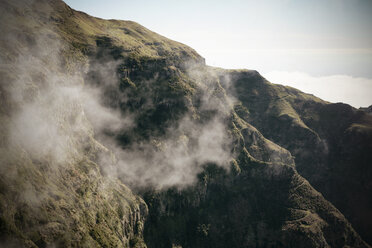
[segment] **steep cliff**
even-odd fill
[[[50,247],[298,247],[369,247],[355,231],[343,213],[363,232],[368,230],[354,205],[340,203],[341,195],[337,185],[346,180],[347,196],[352,201],[353,192],[360,192],[360,199],[366,200],[365,210],[371,209],[366,196],[370,191],[368,166],[371,124],[369,115],[345,105],[333,105],[294,89],[269,83],[258,72],[250,70],[227,70],[206,66],[203,58],[189,47],[161,36],[131,21],[103,20],[71,9],[61,1],[23,1],[1,1],[1,83],[0,115],[1,121],[0,238],[3,246]],[[336,164],[348,169],[352,176],[347,178]],[[360,166],[349,168],[362,156]],[[328,176],[334,179],[329,185],[324,183]]]
[[[372,219],[371,211],[372,207],[372,190],[370,181],[372,174],[371,160],[372,156],[370,152],[372,147],[372,117],[368,110],[358,110],[346,104],[340,103],[330,104],[310,95],[305,94],[293,88],[272,84],[259,75],[231,71],[228,75],[232,78],[226,86],[234,89],[238,98],[247,111],[243,118],[255,126],[269,139],[289,150],[295,158],[297,171],[340,210],[351,222],[358,231],[368,242],[372,242],[370,234]],[[226,72],[222,72],[222,79],[226,77]]]

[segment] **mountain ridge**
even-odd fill
[[[59,114],[59,108],[53,108],[60,93],[67,99],[71,91],[64,95],[65,85],[75,89],[76,85],[84,85],[82,92],[99,89],[100,94],[92,94],[103,99],[94,108],[117,114],[110,119],[126,123],[128,127],[111,128],[97,116],[89,116],[89,110],[80,118],[79,108],[66,105],[60,114],[66,121],[67,151],[83,158],[55,167],[60,162],[46,156],[39,158],[23,143],[18,144],[25,155],[16,163],[5,155],[2,161],[1,174],[8,175],[11,165],[18,172],[1,182],[1,238],[3,243],[15,240],[27,247],[46,247],[52,245],[68,247],[175,247],[274,247],[370,247],[359,236],[345,217],[305,180],[302,175],[328,198],[331,194],[321,187],[325,177],[322,171],[314,180],[313,161],[307,162],[310,157],[318,158],[317,167],[334,168],[326,162],[328,154],[319,156],[327,145],[324,138],[334,127],[322,128],[325,115],[347,112],[350,117],[339,130],[349,130],[353,142],[362,142],[364,149],[352,150],[351,155],[368,153],[369,135],[354,140],[355,132],[368,132],[369,118],[349,106],[328,104],[317,98],[290,88],[269,83],[257,72],[250,70],[226,70],[205,66],[205,60],[192,49],[154,33],[133,22],[97,19],[71,9],[61,1],[39,1],[1,2],[3,12],[2,32],[18,38],[16,42],[8,37],[0,41],[2,54],[1,85],[2,99],[1,118],[3,123],[16,123],[19,109],[26,113],[29,105],[39,107],[33,110],[36,115],[49,108]],[[50,197],[36,199],[37,204],[21,195],[17,200],[10,197],[29,187],[30,196],[39,193],[38,184],[48,189]],[[21,152],[8,144],[10,125],[1,126],[2,154],[12,152],[16,156]],[[39,66],[23,72],[15,57],[23,59],[29,53]],[[333,200],[349,218],[355,216],[348,206]],[[21,93],[27,97],[20,101],[14,98],[13,87],[22,87]],[[59,124],[64,122],[45,119],[48,124],[59,132]],[[64,221],[55,217],[59,210],[64,211]],[[112,176],[118,177],[121,181],[105,184]],[[361,168],[368,172],[368,154]],[[46,97],[47,107],[43,106],[43,94],[51,94],[51,99]],[[13,187],[21,179],[26,182],[26,186]],[[62,61],[47,61],[52,56],[60,56]],[[30,118],[31,131],[39,123]],[[53,137],[39,146],[43,147],[53,141]],[[41,180],[36,182],[30,175],[38,175]],[[47,147],[47,155],[56,151]],[[49,54],[42,51],[50,45]],[[344,156],[341,151],[331,156]],[[69,203],[64,208],[61,199]],[[75,71],[83,74],[75,78]],[[125,116],[133,117],[128,123]],[[357,185],[352,194],[362,186]],[[350,178],[360,179],[359,174]],[[9,204],[11,211],[4,211]],[[83,118],[82,125],[76,119]],[[109,149],[117,153],[113,157]],[[92,207],[83,207],[89,202]],[[49,91],[48,87],[60,92]],[[47,177],[56,179],[48,182]],[[65,42],[61,47],[59,39]],[[128,185],[135,193],[121,183]],[[78,127],[78,136],[74,130]]]

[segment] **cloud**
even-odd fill
[[[345,75],[336,75],[315,77],[305,73],[301,72],[273,71],[272,72],[264,73],[264,77],[273,83],[290,86],[298,89],[306,93],[312,94],[324,100],[335,103],[336,102],[341,102],[349,104],[357,108],[370,106],[372,103],[372,79],[368,78],[356,77]]]
[[[107,107],[103,102],[101,85],[88,85],[84,79],[84,71],[77,70],[71,71],[66,70],[60,58],[65,52],[70,52],[68,46],[61,41],[58,35],[48,29],[42,30],[50,35],[43,35],[42,32],[35,34],[33,38],[34,42],[22,44],[28,49],[14,49],[15,59],[9,62],[4,59],[0,66],[1,73],[0,86],[5,95],[4,102],[6,114],[1,116],[5,147],[1,148],[16,152],[25,151],[32,160],[45,161],[52,164],[64,164],[81,159],[86,155],[86,150],[97,144],[93,137],[94,133],[98,136],[107,130],[114,131],[131,126],[130,118],[124,116],[117,110]],[[100,71],[110,72],[111,62],[98,67]],[[5,164],[11,164],[10,157],[3,159]],[[9,34],[7,42],[14,42],[13,37]],[[107,81],[112,81],[115,76],[110,76]]]
[[[232,154],[231,150],[232,140],[229,135],[227,123],[231,113],[232,108],[227,102],[231,100],[219,83],[218,77],[210,71],[198,71],[196,65],[190,65],[191,62],[187,65],[195,69],[186,71],[188,75],[195,83],[194,106],[189,109],[181,118],[172,122],[171,126],[167,128],[164,135],[151,137],[145,142],[141,139],[135,140],[124,149],[118,141],[109,136],[99,138],[113,153],[115,158],[114,160],[110,153],[101,152],[98,163],[106,165],[103,169],[107,175],[119,176],[125,183],[133,188],[152,187],[156,188],[181,187],[192,185],[197,178],[197,174],[201,172],[206,164],[213,163],[228,170]],[[151,102],[152,88],[148,87],[146,93]],[[156,78],[146,83],[156,83]],[[137,110],[146,112],[146,108]]]
[[[165,137],[154,139],[147,143],[134,143],[130,148],[122,149],[116,143],[109,145],[106,139],[105,143],[114,153],[118,161],[110,167],[106,166],[102,169],[109,175],[118,176],[127,184],[134,188],[151,186],[157,188],[165,188],[173,186],[181,187],[190,185],[195,182],[197,174],[201,172],[204,164],[213,163],[228,169],[228,163],[231,158],[231,139],[228,137],[227,128],[223,121],[217,117],[208,122],[201,124],[187,115],[175,125],[168,129]],[[110,165],[112,160],[108,153],[101,153],[100,160],[100,164]]]
[[[95,159],[107,175],[120,178],[126,183],[134,188],[151,186],[159,188],[175,186],[181,187],[193,184],[206,163],[213,163],[228,168],[228,163],[231,157],[230,140],[226,126],[229,109],[222,103],[223,89],[216,78],[207,82],[200,80],[198,88],[200,101],[199,111],[213,113],[207,121],[195,117],[193,110],[187,112],[170,126],[163,137],[152,137],[147,141],[134,140],[129,146],[124,148],[116,139],[116,134],[135,127],[135,120],[139,110],[132,113],[125,113],[109,100],[113,99],[108,90],[115,92],[115,98],[125,103],[127,95],[119,90],[119,82],[116,74],[118,63],[107,58],[103,61],[90,60],[89,73],[82,71],[67,72],[57,58],[64,47],[56,35],[52,38],[42,37],[36,39],[35,46],[25,52],[21,52],[11,67],[16,76],[8,82],[3,81],[2,85],[7,91],[12,107],[9,117],[7,135],[8,143],[6,148],[15,151],[24,150],[32,160],[63,166],[85,159],[90,150],[98,153],[90,158]],[[151,86],[146,94],[151,98]],[[98,142],[107,147],[110,151],[100,146]],[[149,84],[153,82],[143,82]]]
[[[82,61],[72,61],[72,56],[68,62],[64,55],[78,52],[64,42],[50,26],[41,27],[34,33],[22,39],[17,38],[22,29],[17,26],[21,22],[13,22],[2,16],[3,23],[0,28],[6,27],[6,39],[0,39],[0,47],[9,47],[9,53],[0,53],[0,92],[7,97],[1,100],[4,104],[0,111],[4,110],[6,114],[1,113],[0,135],[5,138],[0,144],[0,153],[7,155],[0,158],[2,165],[0,169],[4,174],[22,152],[35,166],[47,164],[59,169],[70,166],[83,160],[90,159],[98,163],[104,172],[111,176],[118,177],[132,186],[152,186],[160,188],[164,187],[189,185],[195,182],[197,175],[208,162],[227,167],[231,154],[231,142],[227,128],[227,121],[232,107],[226,105],[224,99],[226,95],[223,88],[218,84],[218,77],[202,78],[196,82],[194,100],[194,106],[188,105],[189,109],[181,116],[174,119],[162,137],[150,137],[145,140],[136,137],[125,147],[116,139],[123,131],[128,132],[136,128],[137,116],[157,107],[152,98],[157,94],[152,86],[158,82],[157,76],[148,81],[143,81],[138,85],[146,85],[146,103],[139,108],[125,112],[121,106],[125,106],[129,97],[127,93],[120,90],[117,68],[122,62],[104,54],[98,58],[87,58]]]

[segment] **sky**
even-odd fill
[[[65,0],[73,8],[104,19],[132,20],[162,35],[190,46],[206,59],[208,65],[226,68],[244,68],[257,70],[270,81],[298,88],[304,92],[314,94],[330,102],[345,102],[355,107],[372,105],[372,0],[262,0],[258,1],[244,0],[159,0],[155,1],[145,0]]]

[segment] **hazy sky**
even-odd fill
[[[263,0],[259,1],[239,0],[220,1],[216,0],[178,0],[159,0],[155,1],[143,0],[66,0],[71,7],[105,19],[114,19],[133,20],[160,34],[191,46],[205,58],[208,65],[218,66],[226,68],[241,68],[256,69],[274,83],[280,83],[293,86],[301,89],[303,82],[298,82],[300,73],[312,87],[307,87],[306,92],[315,94],[329,101],[344,101],[356,107],[372,105],[372,0]],[[339,85],[335,82],[327,83],[325,80],[332,76],[344,76],[337,79],[349,80]],[[351,96],[350,88],[354,89]],[[322,90],[319,95],[319,86]]]

